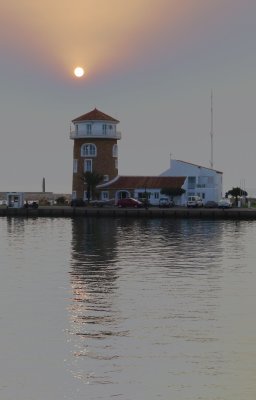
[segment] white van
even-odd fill
[[[189,196],[187,200],[187,207],[203,207],[203,203],[202,199],[198,196]]]

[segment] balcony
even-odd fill
[[[197,184],[196,186],[197,188],[201,188],[205,189],[203,188],[207,189],[214,188],[217,186],[213,183],[215,182],[209,182],[211,183],[203,184]]]
[[[117,131],[113,132],[113,130],[101,131],[103,130],[92,130],[91,132],[83,131],[70,131],[70,139],[74,140],[75,139],[86,138],[90,138],[113,139],[117,139],[117,140],[121,139],[121,132]]]

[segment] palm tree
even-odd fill
[[[238,205],[238,197],[244,197],[248,196],[248,193],[244,190],[239,187],[235,187],[235,188],[233,187],[232,189],[227,192],[226,191],[225,197],[228,197],[229,195],[235,198],[235,204]]]
[[[87,196],[88,202],[89,204],[90,200],[94,198],[95,194],[95,189],[98,184],[103,180],[103,175],[99,174],[96,172],[91,172],[87,171],[82,174],[81,178],[87,188]]]

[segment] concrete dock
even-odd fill
[[[201,208],[197,209],[181,207],[167,208],[160,208],[154,207],[147,209],[138,209],[109,207],[79,207],[57,206],[40,206],[36,209],[26,208],[10,208],[0,207],[0,216],[5,217],[54,217],[105,217],[120,218],[124,217],[145,218],[187,218],[210,219],[222,219],[245,220],[252,220],[256,219],[256,209],[250,208],[215,209],[209,209]]]

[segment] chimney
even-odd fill
[[[43,177],[42,186],[42,192],[45,193],[45,177]]]

